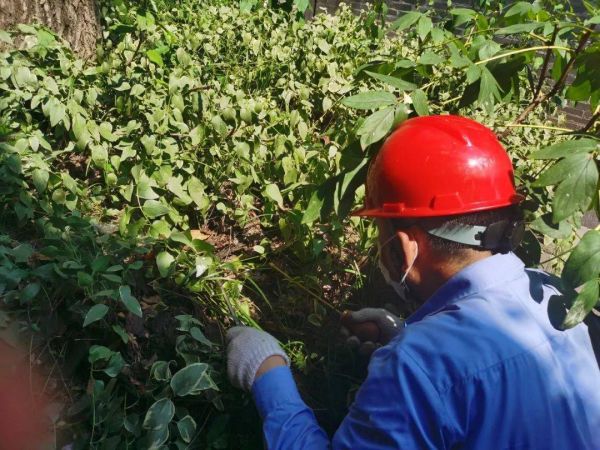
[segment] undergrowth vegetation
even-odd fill
[[[517,182],[528,195],[529,233],[520,254],[532,266],[540,262],[542,246],[548,253],[546,267],[562,273],[570,288],[584,285],[566,325],[580,322],[598,298],[599,232],[592,229],[570,255],[583,212],[598,208],[598,142],[592,135],[593,123],[574,140],[554,118],[563,99],[589,101],[597,114],[600,91],[597,81],[598,42],[589,44],[598,15],[584,23],[559,7],[555,12],[520,2],[506,12],[456,9],[435,24],[428,13],[413,12],[398,19],[386,35],[370,11],[357,17],[344,5],[335,15],[319,14],[309,22],[292,12],[257,6],[187,0],[172,6],[139,6],[121,1],[106,2],[101,9],[105,29],[95,62],[82,62],[48,29],[24,25],[0,35],[7,48],[0,55],[0,286],[5,311],[1,322],[30,336],[32,360],[44,366],[61,411],[55,423],[59,443],[75,442],[75,448],[261,448],[260,424],[248,398],[229,387],[224,376],[223,335],[233,323],[232,310],[247,324],[263,327],[281,339],[300,374],[300,385],[310,404],[330,411],[320,415],[331,430],[342,415],[362,370],[335,341],[338,312],[363,300],[375,302],[368,268],[373,227],[346,216],[360,202],[368,161],[391,128],[409,116],[450,112],[468,115],[505,134],[504,141],[515,162]],[[536,78],[540,70],[562,84],[557,91]],[[573,67],[578,76],[570,86],[560,77]],[[399,305],[400,312],[409,313],[413,305]],[[537,39],[539,49],[523,51]],[[582,48],[573,50],[590,29]],[[22,49],[8,49],[14,39]]]

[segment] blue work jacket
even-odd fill
[[[387,345],[376,351],[370,361],[368,375],[340,427],[331,441],[318,424],[313,413],[301,399],[288,367],[279,367],[268,372],[254,382],[252,392],[258,409],[263,419],[265,438],[269,449],[291,450],[296,449],[459,449],[600,449],[600,373],[585,323],[563,332],[560,327],[565,311],[562,297],[551,276],[541,271],[527,269],[514,254],[498,254],[479,261],[467,267],[448,280],[422,307],[409,317],[404,330]]]

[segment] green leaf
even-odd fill
[[[93,161],[98,167],[102,167],[106,163],[108,162],[108,153],[106,148],[103,145],[96,144],[90,145],[91,153],[91,157]]]
[[[411,95],[411,97],[414,108],[418,115],[422,116],[429,115],[429,108],[427,96],[425,92],[420,89],[416,89]]]
[[[146,51],[146,54],[149,60],[155,64],[163,68],[164,64],[164,63],[161,55],[159,51],[155,49],[151,49]]]
[[[552,220],[552,213],[547,213],[537,218],[532,222],[530,224],[530,228],[535,230],[554,239],[565,239],[570,235],[572,228],[568,221],[562,221],[555,225]]]
[[[580,157],[581,161],[577,166],[573,166],[570,171],[563,174],[566,178],[560,183],[555,192],[553,200],[553,221],[558,222],[568,217],[578,210],[586,210],[597,193],[598,189],[598,169],[595,161],[591,155],[583,154],[579,154],[568,158]]]
[[[102,122],[98,127],[99,132],[102,137],[106,140],[110,142],[114,142],[118,140],[118,138],[112,133],[113,125],[108,122]]]
[[[516,15],[523,15],[527,13],[533,9],[533,8],[532,4],[524,1],[521,1],[516,3],[505,13],[505,17],[510,17]]]
[[[586,138],[575,140],[569,140],[555,144],[540,150],[532,154],[530,158],[543,160],[550,159],[557,159],[578,153],[589,153],[593,151],[600,151],[600,141]]]
[[[34,283],[29,283],[26,287],[21,290],[19,297],[22,304],[29,303],[37,296],[41,289],[41,285],[37,282],[32,282]]]
[[[15,80],[18,87],[24,87],[31,82],[34,78],[30,70],[26,67],[21,66],[16,69]],[[56,122],[51,126],[53,126],[58,122]],[[52,104],[57,105],[57,102]],[[63,111],[64,114],[64,108]]]
[[[102,304],[96,304],[89,309],[86,315],[84,320],[83,327],[87,327],[90,324],[97,321],[102,319],[107,313],[109,309],[106,305]]]
[[[216,389],[216,386],[209,375],[210,365],[203,363],[193,363],[178,371],[172,378],[170,382],[170,385],[175,395],[180,396],[197,395],[208,389]]]
[[[120,299],[125,306],[127,310],[138,317],[142,317],[142,312],[141,307],[138,301],[131,293],[131,287],[127,285],[119,286],[119,295]]]
[[[484,60],[489,58],[493,56],[499,52],[502,48],[499,44],[492,40],[486,40],[479,48],[478,52],[478,56],[480,60]]]
[[[543,172],[532,184],[533,187],[538,187],[552,185],[556,184],[565,179],[571,173],[576,172],[578,168],[585,164],[587,158],[585,154],[573,154],[562,159]]]
[[[498,29],[494,34],[497,35],[507,35],[533,31],[544,26],[546,24],[542,22],[532,22],[530,23],[526,23],[516,24]]]
[[[501,97],[498,83],[493,75],[486,66],[481,69],[480,89],[478,97],[478,101],[482,104],[489,107],[495,103],[495,101],[500,99]]]
[[[391,24],[390,29],[393,30],[401,31],[408,28],[418,21],[422,15],[422,13],[416,11],[412,11],[405,14],[397,19]]]
[[[153,363],[150,372],[150,378],[154,379],[158,381],[167,381],[171,379],[172,375],[170,368],[170,364],[165,361],[157,361]]]
[[[417,33],[420,39],[424,40],[433,28],[433,24],[430,18],[426,16],[422,15],[417,24]]]
[[[428,51],[423,52],[418,61],[420,64],[425,65],[436,65],[441,63],[445,61],[442,57],[432,51],[426,50]]]
[[[143,199],[150,200],[154,200],[160,197],[152,188],[151,185],[151,180],[144,176],[138,181],[138,183],[136,188],[137,196]]]
[[[113,352],[112,356],[111,356],[107,365],[102,371],[110,377],[116,377],[121,371],[125,365],[125,362],[122,356],[119,352]]]
[[[267,197],[276,202],[280,209],[284,209],[284,205],[283,198],[279,189],[276,184],[271,183],[271,184],[266,185],[263,191],[263,195]]]
[[[59,122],[64,121],[66,114],[65,106],[57,101],[56,101],[49,104],[50,121],[51,127],[55,127]]]
[[[0,30],[0,42],[2,42],[6,43],[10,45],[12,44],[12,39],[9,33],[5,32],[7,31]]]
[[[48,171],[41,169],[35,169],[32,175],[32,179],[35,187],[37,191],[41,194],[46,190],[49,178],[49,174]]]
[[[175,259],[171,254],[165,251],[161,251],[156,257],[156,262],[159,272],[162,277],[166,277],[167,276],[172,265]]]
[[[393,126],[395,114],[395,108],[391,107],[387,107],[385,109],[377,111],[371,115],[365,120],[357,131],[357,133],[360,137],[361,147],[364,149],[370,145],[380,140],[387,135]]]
[[[74,114],[72,121],[72,130],[75,137],[78,140],[83,137],[85,132],[87,132],[87,124],[85,119],[79,114]]]
[[[156,200],[146,200],[142,206],[142,210],[144,214],[150,218],[156,218],[166,214],[169,212],[169,207]]]
[[[213,345],[211,341],[207,339],[203,332],[197,327],[192,327],[189,332],[193,339],[205,345],[210,347]]]
[[[449,11],[451,15],[462,16],[474,17],[478,14],[475,10],[466,8],[454,8]]]
[[[175,413],[175,407],[172,401],[166,397],[155,402],[148,410],[144,419],[143,426],[144,429],[155,430],[159,430],[163,428],[166,428],[173,418]]]
[[[571,288],[575,288],[590,280],[599,278],[600,272],[600,231],[596,230],[590,230],[585,234],[569,256],[563,270],[561,277],[566,286]]]
[[[190,443],[192,439],[196,429],[196,423],[191,416],[187,415],[178,422],[177,425],[178,430],[181,437],[186,443]]]
[[[465,72],[466,76],[466,80],[467,84],[471,84],[480,79],[482,72],[481,68],[477,65],[473,65],[475,64],[469,66]]]
[[[293,2],[297,7],[297,8],[300,13],[304,13],[307,9],[309,6],[309,0],[293,0]]]
[[[93,283],[93,279],[92,275],[82,271],[78,271],[80,272],[77,272],[77,277],[79,286],[83,287],[87,287],[92,285]]]
[[[312,224],[315,220],[319,219],[321,212],[325,199],[321,192],[317,188],[313,193],[310,198],[307,206],[302,217],[301,224]]]
[[[168,425],[164,427],[154,430],[150,430],[147,435],[147,445],[149,450],[155,450],[164,449],[163,445],[168,441],[170,434]]]
[[[571,328],[582,322],[598,302],[600,295],[600,282],[596,279],[588,281],[584,284],[581,290],[575,299],[566,316],[563,323],[563,327],[566,329]]]
[[[124,328],[119,325],[112,325],[112,328],[115,333],[119,336],[124,344],[127,344],[129,341],[129,337],[127,333]]]
[[[220,137],[224,137],[229,133],[227,124],[224,121],[219,115],[214,115],[211,119],[211,125],[212,125],[214,129]]]
[[[343,99],[341,103],[351,108],[358,109],[375,109],[384,106],[390,105],[396,102],[396,97],[391,93],[387,91],[368,91],[370,92],[365,92],[349,97]]]
[[[586,20],[585,19],[584,25],[586,26],[600,24],[600,14],[598,14]]]
[[[88,361],[93,364],[94,362],[109,360],[115,352],[104,346],[98,345],[92,345],[89,350],[88,355]]]
[[[187,185],[187,189],[190,196],[195,204],[201,208],[206,207],[210,201],[207,196],[205,192],[205,188],[203,184],[195,177],[191,177]]]
[[[416,89],[417,87],[415,84],[405,81],[399,78],[387,75],[383,75],[375,72],[365,71],[369,76],[375,79],[382,81],[387,84],[401,90],[406,91],[410,91]]]

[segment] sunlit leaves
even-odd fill
[[[269,183],[271,184],[266,185],[264,189],[263,194],[265,196],[276,203],[280,209],[284,209],[284,204],[282,195],[277,185],[273,183]]]
[[[412,11],[403,15],[397,19],[390,25],[390,29],[400,31],[404,30],[408,28],[414,24],[423,16],[422,13],[416,11]]]
[[[156,257],[156,262],[159,272],[162,277],[166,277],[168,274],[173,263],[175,259],[171,254],[166,251],[161,251]]]
[[[564,320],[563,327],[568,329],[581,323],[590,312],[597,304],[600,297],[600,281],[596,278],[585,283],[577,295]]]
[[[581,138],[583,139],[570,140],[564,141],[544,148],[532,154],[532,158],[544,160],[547,159],[557,159],[569,156],[578,153],[589,153],[595,151],[600,152],[600,141],[588,138]]]
[[[355,109],[375,109],[384,106],[390,105],[396,102],[396,98],[392,93],[385,91],[370,91],[348,97],[342,100],[342,104]]]
[[[558,222],[572,215],[575,211],[587,208],[598,190],[598,166],[592,154],[581,150],[586,148],[593,149],[590,142],[583,142],[578,150],[560,160],[541,174],[532,186],[544,186],[558,184],[553,198],[553,219]],[[538,158],[570,151],[572,144],[563,143],[545,150],[537,154]]]
[[[374,113],[368,117],[364,121],[357,131],[357,135],[360,136],[360,142],[362,147],[365,148],[372,144],[377,142],[383,138],[391,129],[394,122],[395,111],[395,107],[387,107]]]
[[[411,95],[412,102],[416,113],[421,116],[428,115],[430,114],[428,101],[425,92],[420,89],[416,89]]]
[[[413,83],[408,82],[397,77],[386,75],[381,74],[374,72],[369,71],[365,71],[369,76],[373,78],[383,82],[388,85],[394,87],[403,91],[410,91],[416,89],[417,86]]]
[[[562,274],[562,278],[567,286],[574,288],[589,280],[600,278],[600,231],[596,230],[589,230],[582,238],[570,254]]]

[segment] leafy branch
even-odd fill
[[[519,124],[524,121],[527,116],[538,106],[554,96],[564,85],[568,75],[575,62],[575,61],[584,49],[592,33],[595,26],[589,30],[584,32],[581,36],[578,44],[571,57],[562,72],[559,78],[550,91],[540,96],[540,91],[531,102],[521,113],[513,123],[515,124]],[[510,134],[512,130],[509,128],[500,133],[500,138],[504,138]]]

